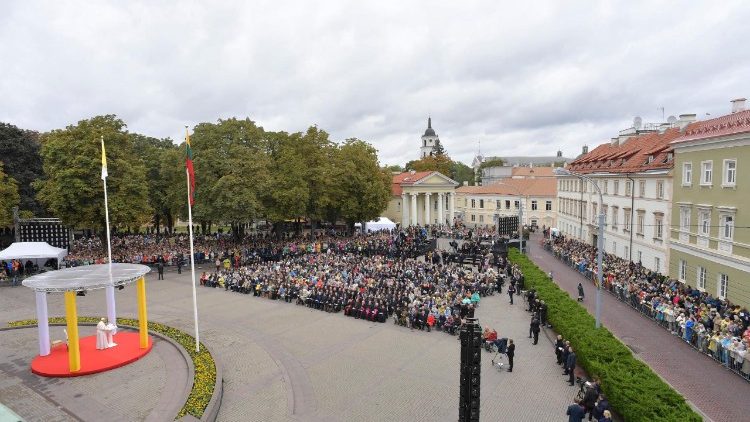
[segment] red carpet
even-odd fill
[[[74,377],[102,372],[123,366],[135,361],[149,353],[153,346],[153,340],[149,336],[149,346],[143,350],[139,346],[139,333],[122,331],[114,336],[114,342],[119,344],[115,347],[103,350],[96,350],[96,336],[94,335],[80,338],[80,356],[81,368],[79,372],[69,373],[68,351],[64,344],[53,348],[48,356],[36,356],[33,360],[31,366],[32,372],[38,375],[48,377]]]

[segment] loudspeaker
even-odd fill
[[[460,334],[460,340],[461,348],[460,357],[459,422],[479,422],[481,374],[481,350],[482,346],[481,331],[476,319],[469,317],[466,323],[462,328]]]

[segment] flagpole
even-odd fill
[[[199,337],[199,330],[198,315],[196,289],[194,256],[193,237],[192,208],[190,199],[191,195],[190,176],[188,168],[186,166],[186,178],[187,184],[188,204],[189,226],[190,250],[191,272],[191,277],[192,293],[195,330],[196,352],[200,352],[199,347],[200,342]]]
[[[110,233],[110,225],[108,211],[108,201],[107,184],[106,179],[108,175],[106,168],[106,158],[103,138],[103,134],[101,137],[102,151],[102,161],[103,167],[102,172],[102,176],[104,191],[105,213],[106,229],[108,256],[108,268],[110,284],[105,288],[106,294],[107,312],[108,322],[112,324],[116,324],[116,311],[114,286],[112,282],[112,259]]]

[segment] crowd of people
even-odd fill
[[[455,334],[467,317],[471,317],[484,296],[494,294],[507,280],[520,286],[520,270],[503,259],[498,260],[499,266],[481,266],[480,271],[444,261],[442,251],[429,251],[423,259],[387,253],[388,249],[372,250],[369,254],[345,249],[307,250],[299,254],[284,256],[278,260],[258,259],[238,265],[218,265],[215,271],[203,273],[200,278],[201,285],[272,300],[279,300],[327,312],[340,312],[349,317],[382,323],[391,320],[396,324],[413,330],[438,331]],[[396,242],[401,233],[381,234]],[[488,258],[487,263],[496,261]]]
[[[687,284],[655,272],[639,264],[605,253],[603,260],[603,285],[618,298],[653,319],[670,332],[744,377],[750,379],[750,359],[745,359],[750,342],[750,313],[747,309],[695,288]],[[592,280],[596,280],[596,248],[574,239],[557,236],[544,241],[545,247],[557,257]]]

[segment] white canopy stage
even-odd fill
[[[0,252],[0,260],[10,260],[14,259],[27,260],[34,260],[38,266],[38,261],[53,258],[58,259],[58,265],[67,254],[67,250],[62,248],[57,248],[52,246],[45,242],[16,242]]]
[[[392,230],[396,228],[396,223],[395,223],[386,217],[379,217],[377,221],[370,221],[365,224],[365,231],[370,232],[384,230]]]

